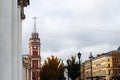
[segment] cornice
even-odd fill
[[[25,19],[24,8],[25,7],[26,7],[30,4],[29,0],[18,0],[18,6],[22,7],[21,8],[21,19],[24,20]]]

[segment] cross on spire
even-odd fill
[[[34,21],[34,27],[33,32],[36,33],[36,21],[37,17],[33,17]]]

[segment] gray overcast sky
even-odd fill
[[[83,60],[88,59],[89,53],[92,52],[94,56],[95,55],[101,53],[107,52],[118,48],[120,44],[120,35],[119,37],[120,31],[120,0],[30,0],[30,6],[28,6],[25,10],[26,18],[23,22],[23,54],[29,52],[28,49],[28,45],[29,39],[33,30],[33,21],[32,17],[37,17],[37,31],[41,40],[41,54],[42,60],[47,59],[45,58],[49,56],[52,54],[58,56],[64,60],[68,59],[71,55],[75,55],[76,54],[80,51],[82,54],[82,58]]]

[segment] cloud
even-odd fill
[[[84,54],[84,59],[87,59],[86,53],[87,54],[92,51],[95,54],[109,51],[110,50],[117,49],[117,48],[120,44],[120,39],[119,35],[120,31],[120,22],[119,24],[120,18],[120,9],[119,11],[120,4],[119,6],[120,1],[118,0],[73,0],[38,0],[34,1],[32,0],[31,3],[30,7],[26,8],[25,11],[26,15],[26,19],[23,23],[23,53],[28,53],[28,45],[29,39],[33,29],[33,22],[32,17],[36,16],[37,18],[38,16],[37,23],[37,30],[41,39],[41,44],[42,42],[41,49],[41,53],[44,58],[50,54],[58,55],[58,56],[63,58],[65,60],[69,55],[74,54],[74,52],[82,51],[85,55]]]
[[[77,55],[79,51],[82,55],[81,54],[81,59],[83,62],[87,59],[89,59],[90,52],[92,52],[92,53],[95,58],[96,54],[98,54],[105,53],[111,51],[115,49],[112,49],[116,47],[116,49],[118,48],[114,45],[104,44],[101,45],[98,45],[94,46],[84,47],[80,48],[75,46],[74,48],[73,46],[70,48],[61,48],[61,50],[57,51],[49,51],[51,50],[46,51],[42,51],[41,53],[42,59],[42,63],[43,63],[45,59],[46,61],[46,58],[51,56],[52,55],[57,56],[64,61],[65,65],[68,58],[69,60],[72,55],[75,56],[76,56],[76,60],[78,60]]]

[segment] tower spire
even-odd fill
[[[34,21],[34,27],[33,32],[36,33],[36,21],[37,17],[33,17]]]

